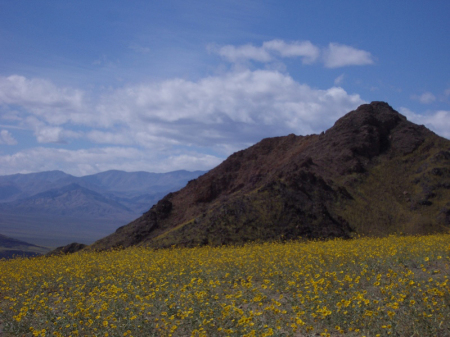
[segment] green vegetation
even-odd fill
[[[435,137],[425,141],[413,154],[397,157],[380,156],[378,162],[366,174],[342,178],[343,182],[353,199],[336,204],[335,212],[348,220],[352,227],[357,233],[365,235],[387,235],[395,233],[420,234],[427,234],[435,232],[448,232],[450,228],[443,226],[446,216],[450,217],[450,201],[449,197],[450,181],[450,171],[447,163],[440,158],[440,151],[449,141]]]

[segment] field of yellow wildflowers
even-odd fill
[[[399,236],[318,242],[299,242],[250,244],[240,247],[231,247],[154,250],[138,248],[98,253],[92,252],[71,255],[0,261],[0,319],[3,323],[3,336],[26,336],[450,336],[450,234],[417,237]]]

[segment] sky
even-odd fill
[[[208,170],[218,165],[232,153],[248,147],[267,137],[319,133],[331,127],[337,119],[362,104],[374,101],[385,101],[413,122],[424,125],[443,137],[450,138],[450,0],[425,1],[409,0],[388,1],[332,0],[255,1],[251,0],[196,1],[176,0],[153,1],[45,0],[0,0],[0,175],[57,170],[79,176],[110,170],[165,172],[177,170]]]

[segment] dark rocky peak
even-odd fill
[[[360,106],[355,110],[348,113],[337,121],[333,127],[337,131],[347,130],[350,131],[358,131],[358,129],[372,127],[378,130],[382,133],[387,134],[401,122],[406,121],[406,117],[405,117],[396,111],[388,104],[384,102],[373,102],[369,104],[364,104]]]
[[[265,139],[247,149],[234,153],[220,165],[196,179],[189,182],[186,187],[165,197],[140,218],[119,229],[113,234],[95,243],[91,248],[98,249],[139,244],[149,245],[155,247],[167,247],[172,245],[223,244],[280,238],[291,239],[302,237],[315,238],[348,237],[352,231],[386,233],[394,231],[398,226],[412,233],[423,231],[430,232],[445,224],[443,215],[436,214],[446,205],[434,204],[430,199],[449,200],[447,185],[450,181],[445,161],[435,159],[436,163],[426,162],[430,158],[445,158],[449,147],[449,141],[439,137],[424,127],[412,123],[385,102],[373,102],[361,106],[342,117],[328,130],[320,135],[274,137]],[[427,196],[426,203],[418,203],[414,200],[425,200],[416,184],[423,181],[424,186],[437,186]],[[433,217],[423,221],[420,207],[429,207],[427,211]],[[419,195],[405,197],[404,191],[414,191]],[[419,206],[412,208],[411,201]]]
[[[350,150],[352,155],[362,156],[370,159],[375,156],[388,149],[390,144],[389,135],[394,128],[400,123],[406,121],[406,118],[391,108],[387,103],[377,102],[373,102],[370,104],[364,104],[344,116],[337,121],[333,127],[326,132],[327,138],[332,140],[332,145],[340,148]]]
[[[380,155],[392,149],[402,155],[410,153],[416,149],[432,132],[422,126],[417,125],[407,121],[406,117],[397,112],[388,104],[384,102],[373,102],[359,106],[356,110],[350,112],[337,121],[334,126],[321,135],[320,140],[309,150],[319,163],[324,166],[328,166],[341,174],[351,174],[355,172],[363,173],[371,159]]]

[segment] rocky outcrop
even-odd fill
[[[73,242],[75,243],[67,244],[69,245],[59,247],[53,250],[47,254],[45,254],[49,256],[52,255],[59,255],[72,254],[80,251],[84,249],[87,245],[79,243]]]
[[[380,235],[396,232],[419,233],[443,230],[448,227],[447,214],[443,209],[448,209],[450,175],[450,141],[439,137],[423,126],[413,124],[383,101],[360,106],[339,119],[332,128],[319,135],[298,136],[292,135],[265,139],[251,147],[233,154],[220,165],[197,179],[190,181],[186,187],[165,197],[140,218],[120,228],[116,232],[92,245],[89,249],[99,249],[140,244],[155,247],[167,247],[173,245],[191,246],[205,244],[215,245],[277,239],[350,237],[353,232]]]

